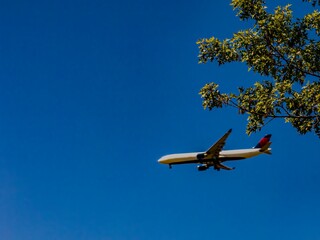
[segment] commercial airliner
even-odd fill
[[[257,156],[263,153],[271,154],[271,148],[268,147],[271,145],[270,138],[271,140],[271,134],[268,134],[261,139],[255,147],[250,149],[228,150],[222,150],[226,142],[226,141],[232,130],[231,129],[226,133],[213,145],[205,152],[201,152],[185,153],[165,155],[158,160],[158,162],[164,164],[168,164],[170,168],[174,165],[181,164],[186,164],[195,163],[199,165],[197,167],[200,172],[206,170],[212,166],[216,170],[220,171],[220,169],[229,170],[235,169],[221,164],[227,161],[241,160]]]

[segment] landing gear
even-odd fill
[[[220,169],[217,164],[214,164],[213,167],[214,170],[219,171],[220,171]]]
[[[169,165],[169,169],[172,169],[172,165],[170,163]]]

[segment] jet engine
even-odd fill
[[[198,165],[197,167],[199,172],[200,171],[204,171],[208,169],[210,167],[206,164],[202,164],[204,165]]]

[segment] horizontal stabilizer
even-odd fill
[[[269,148],[272,142],[269,142],[263,146],[260,150],[260,152],[267,153],[265,154],[270,154],[271,156],[271,150],[270,152],[271,148],[270,150]]]
[[[265,153],[271,155],[272,155],[271,151],[269,150],[267,150],[262,153]]]

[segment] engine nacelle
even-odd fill
[[[205,164],[206,165],[198,165],[197,167],[199,172],[200,171],[204,171],[208,169],[209,167],[209,166]]]

